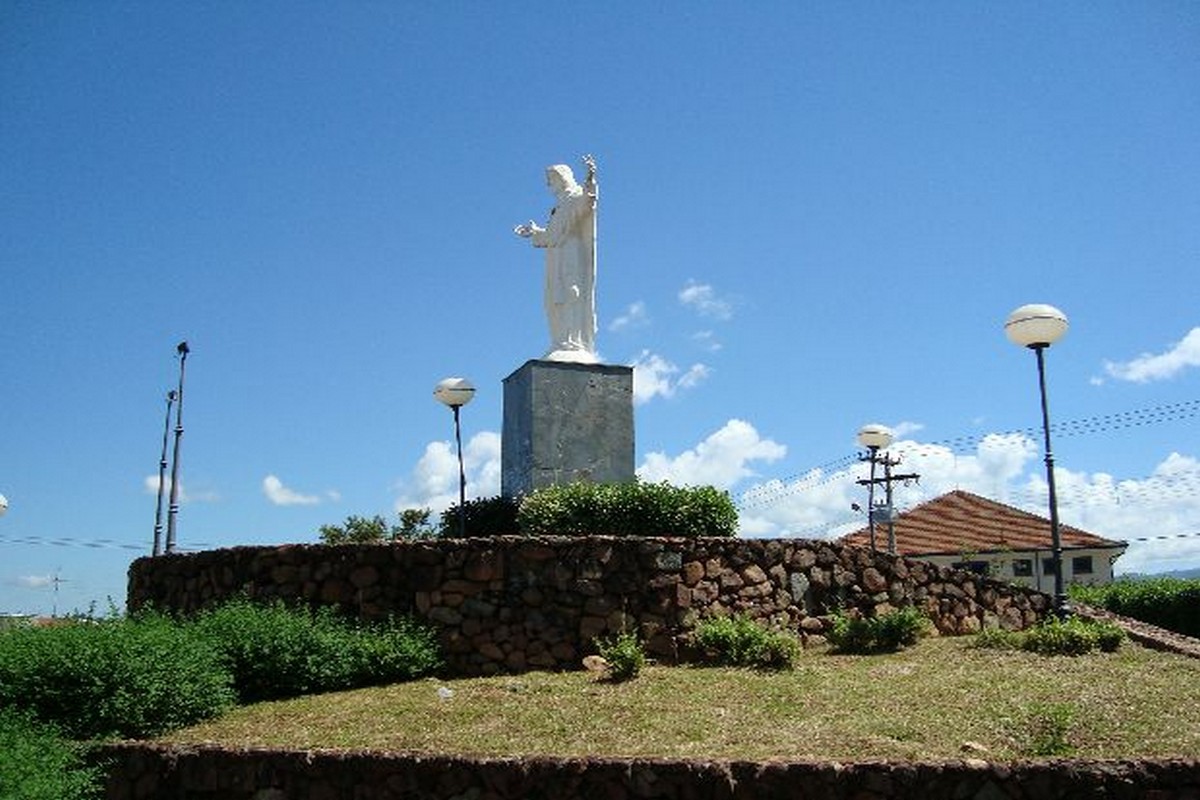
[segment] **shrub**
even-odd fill
[[[9,709],[0,709],[0,797],[24,800],[90,800],[101,797],[99,786],[100,772],[98,767],[86,765],[82,747],[63,738],[54,727],[36,722],[28,715]]]
[[[646,661],[644,650],[636,634],[625,632],[610,639],[596,640],[597,651],[607,664],[607,676],[616,683],[632,679],[638,676]]]
[[[518,534],[520,530],[518,522],[518,501],[504,496],[468,500],[463,507],[465,514],[465,537],[472,538]],[[460,538],[459,507],[456,503],[442,513],[438,530],[438,535],[445,538]]]
[[[1023,645],[1024,650],[1045,655],[1083,655],[1098,649],[1110,652],[1117,649],[1126,636],[1117,625],[1106,622],[1095,622],[1077,617],[1072,617],[1065,620],[1053,619],[1046,620],[1026,633]]]
[[[620,484],[595,484],[577,483],[547,487],[535,491],[521,501],[518,514],[519,529],[526,535],[601,535],[624,536],[732,536],[736,532],[737,513],[728,493],[709,486],[681,488],[662,483],[631,482]]]
[[[1074,723],[1076,714],[1075,707],[1067,703],[1034,704],[1027,712],[1024,751],[1030,756],[1051,757],[1070,755],[1075,749],[1069,740],[1068,735]]]
[[[703,620],[697,625],[694,636],[695,644],[705,652],[707,658],[722,665],[765,669],[791,669],[800,653],[800,644],[794,636],[781,631],[772,631],[743,615],[717,616]]]
[[[1021,632],[1007,630],[996,627],[991,628],[985,628],[975,635],[972,642],[973,647],[1006,650],[1021,650],[1024,642],[1024,636]]]
[[[411,679],[427,674],[442,664],[433,632],[407,619],[392,620],[386,625],[369,628],[337,615],[333,608],[289,608],[280,601],[262,606],[241,598],[200,614],[192,623],[193,628],[216,647],[231,673],[239,701],[246,703]]]
[[[133,618],[97,621],[81,620],[57,627],[16,629],[0,634],[0,706],[30,711],[39,721],[56,724],[66,736],[76,739],[151,736],[219,714],[234,703],[230,675],[222,665],[216,649],[161,615],[149,613]]]
[[[1080,602],[1096,606],[1186,635],[1200,638],[1200,615],[1195,610],[1200,607],[1200,579],[1181,579],[1164,577],[1152,579],[1122,579],[1108,584],[1092,586],[1072,586],[1070,592],[1072,598]]]
[[[832,627],[826,638],[837,652],[861,654],[876,652],[893,652],[915,644],[928,628],[929,622],[926,616],[913,606],[875,617],[866,617],[840,612],[834,615]]]

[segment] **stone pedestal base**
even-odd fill
[[[501,493],[511,498],[545,486],[575,482],[608,483],[634,481],[634,438],[631,367],[538,360],[531,360],[504,380]]]

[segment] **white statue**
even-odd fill
[[[547,184],[557,200],[545,229],[531,221],[513,228],[517,235],[530,239],[533,246],[546,249],[544,303],[550,331],[551,346],[544,358],[549,360],[596,363],[595,340],[596,214],[598,195],[595,160],[589,155],[582,158],[588,172],[583,185],[576,183],[572,170],[567,165],[554,165],[546,168]]]

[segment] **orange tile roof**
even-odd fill
[[[918,506],[897,516],[895,524],[897,554],[909,556],[971,552],[1050,550],[1051,545],[1049,519],[961,490],[955,490]],[[1064,548],[1123,548],[1127,543],[1103,538],[1070,526],[1060,525],[1060,539]],[[842,543],[865,547],[870,545],[869,527],[865,527],[842,538]],[[888,526],[877,523],[875,527],[876,548],[886,548]]]

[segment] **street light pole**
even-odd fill
[[[1018,308],[1011,313],[1005,325],[1006,334],[1011,341],[1035,352],[1037,365],[1044,440],[1044,459],[1047,477],[1052,559],[1054,574],[1054,614],[1060,618],[1067,618],[1071,613],[1064,587],[1063,560],[1060,527],[1058,513],[1045,374],[1044,351],[1065,334],[1068,327],[1067,315],[1055,307],[1043,304],[1029,304]]]
[[[180,370],[177,394],[176,420],[171,477],[171,483],[165,551],[168,555],[176,550],[176,523],[179,506],[179,487],[180,447],[184,429],[182,424],[185,366],[190,349],[186,341],[177,344],[177,352],[180,357]]]
[[[434,395],[436,399],[451,408],[453,414],[459,470],[459,501],[458,505],[459,537],[465,539],[466,533],[465,491],[466,487],[465,470],[461,437],[460,408],[472,400],[476,389],[464,378],[453,377],[444,379],[435,386]]]
[[[156,512],[152,549],[152,555],[157,556],[162,554],[162,529],[163,499],[167,464],[167,453],[172,405],[176,398],[176,390],[170,390],[167,395],[166,402],[166,410],[159,467]]]

